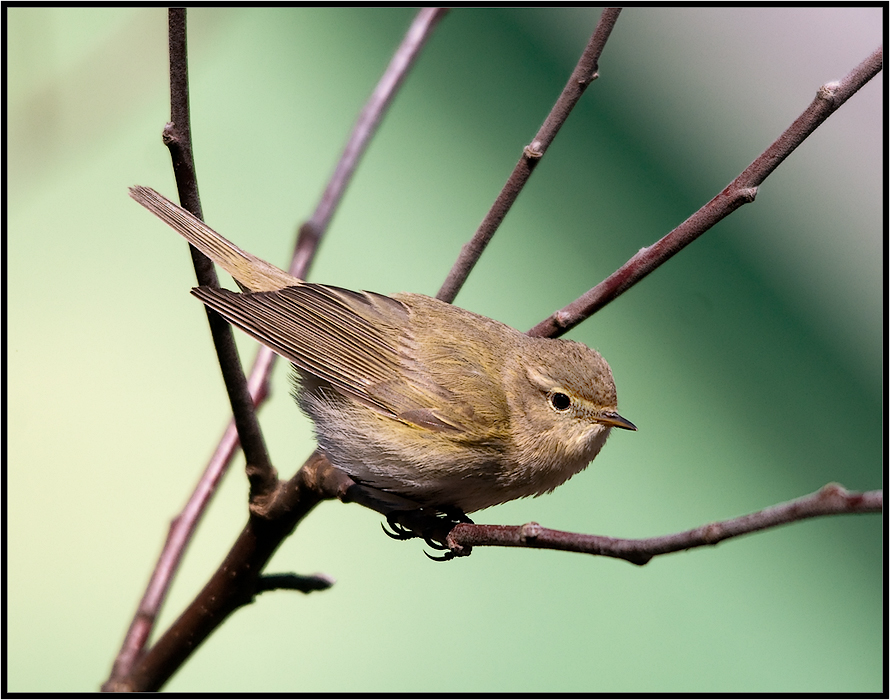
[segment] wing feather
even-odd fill
[[[450,418],[440,409],[444,401],[452,409],[460,409],[451,391],[435,382],[419,370],[416,358],[417,345],[409,330],[410,309],[403,302],[382,295],[366,292],[361,293],[325,285],[302,283],[274,291],[237,293],[228,290],[199,287],[192,290],[193,294],[232,323],[294,364],[297,368],[326,382],[339,391],[386,415],[431,430],[461,431],[465,429],[456,416]]]

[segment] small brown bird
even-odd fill
[[[313,421],[318,444],[330,461],[360,483],[408,498],[425,507],[468,513],[517,498],[548,493],[585,467],[598,454],[613,427],[635,430],[635,426],[617,413],[616,391],[610,367],[599,353],[575,341],[530,337],[504,324],[420,294],[401,293],[388,296],[305,282],[236,247],[188,212],[148,187],[133,187],[129,194],[233,276],[243,293],[200,286],[192,291],[203,303],[289,361],[295,366],[295,399]]]

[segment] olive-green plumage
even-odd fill
[[[234,324],[295,365],[295,399],[314,423],[319,446],[332,462],[361,483],[409,498],[421,505],[470,512],[513,499],[548,492],[585,467],[601,449],[612,427],[636,429],[618,414],[615,388],[610,368],[598,353],[575,341],[530,337],[501,323],[423,295],[404,293],[387,296],[304,282],[234,246],[195,217],[147,187],[131,188],[131,195],[232,275],[245,292],[198,287],[192,293]]]

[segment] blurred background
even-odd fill
[[[161,9],[7,8],[8,614],[8,691],[94,692],[106,677],[167,532],[215,445],[229,414],[201,305],[187,293],[195,281],[184,242],[128,198],[127,186],[149,185],[175,199],[175,185],[160,131],[169,117],[165,11]],[[489,548],[445,565],[429,562],[419,542],[399,543],[384,537],[376,513],[334,502],[320,505],[276,554],[269,571],[325,572],[338,580],[327,593],[268,593],[227,620],[167,685],[168,691],[421,692],[877,692],[882,688],[884,596],[881,516],[824,517],[633,566],[624,562],[567,553]],[[809,493],[834,480],[856,491],[883,487],[883,73],[821,126],[761,187],[757,198],[570,334],[605,355],[614,371],[622,412],[640,431],[615,434],[594,465],[549,495],[476,513],[476,522],[518,524],[533,520],[549,527],[621,537],[656,536],[739,515]],[[584,96],[456,301],[462,306],[525,330],[605,277],[637,251],[674,228],[732,180],[805,109],[822,83],[843,77],[881,43],[882,8],[639,9],[622,12],[600,62],[600,77]],[[454,10],[441,23],[382,126],[321,249],[310,279],[359,289],[434,293],[560,92],[600,13],[595,9]],[[312,211],[355,118],[413,17],[410,9],[193,9],[188,14],[193,137],[204,212],[209,224],[251,252],[286,267],[296,228]],[[208,579],[245,522],[247,487],[239,458],[202,524],[159,622],[162,631]],[[291,475],[313,448],[310,426],[290,399],[286,365],[277,364],[273,398],[260,413],[270,451],[282,476]],[[242,357],[250,362],[256,347],[239,333]]]

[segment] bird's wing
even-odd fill
[[[303,283],[275,291],[240,293],[206,287],[194,288],[193,294],[232,323],[292,363],[300,370],[326,382],[338,391],[388,416],[432,430],[465,430],[457,416],[471,414],[473,410],[463,406],[448,389],[430,378],[416,362],[417,347],[410,331],[410,310],[402,301],[370,292],[356,292],[326,285]]]

